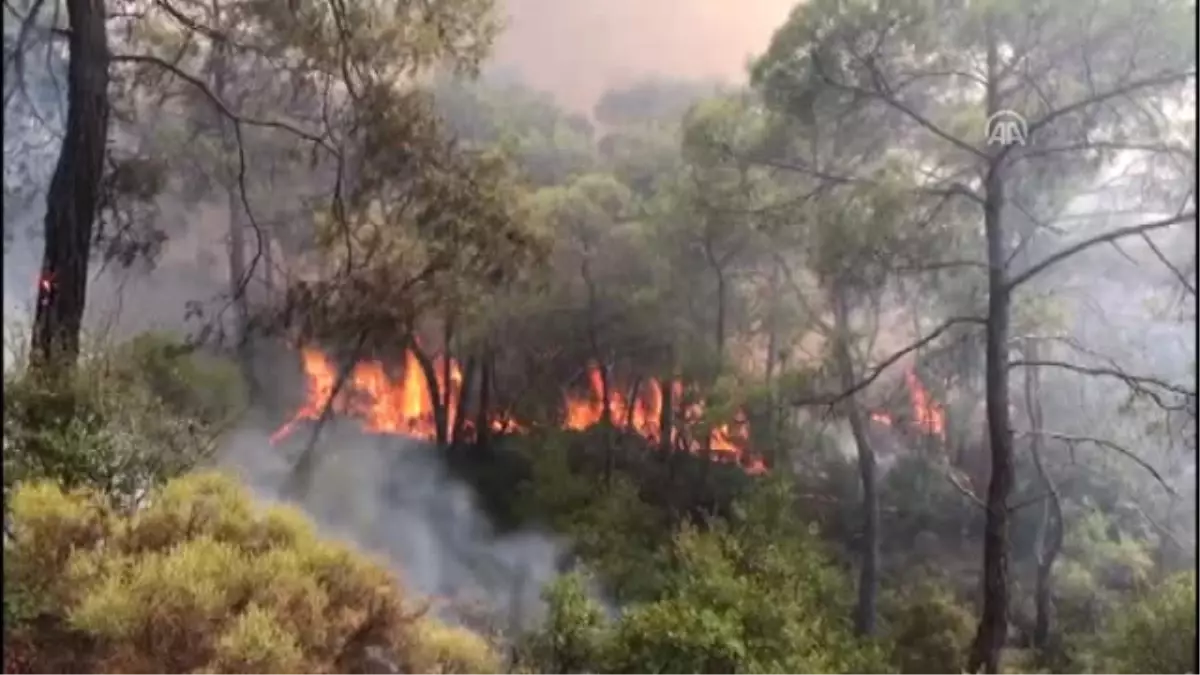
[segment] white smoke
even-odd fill
[[[386,559],[409,589],[432,598],[443,619],[462,619],[458,608],[465,604],[485,610],[494,626],[507,632],[531,628],[542,617],[541,589],[558,574],[565,548],[552,536],[535,530],[499,535],[478,506],[471,487],[449,474],[435,447],[430,444],[394,436],[368,436],[350,429],[351,423],[328,423],[316,448],[320,458],[310,490],[298,504],[317,522],[323,534],[341,539]],[[277,500],[293,461],[280,447],[272,447],[264,434],[246,431],[235,435],[221,458],[221,463],[237,472],[263,499]]]

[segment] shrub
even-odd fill
[[[6,504],[8,491],[19,480],[50,478],[67,487],[92,486],[119,500],[133,501],[148,488],[189,469],[206,458],[218,433],[240,412],[242,387],[239,373],[228,361],[194,352],[158,334],[148,334],[107,352],[85,355],[68,375],[51,380],[19,366],[5,373],[4,422],[4,465]]]
[[[947,586],[932,579],[926,579],[888,595],[885,600],[882,612],[891,648],[892,661],[901,673],[959,673],[965,663],[975,627],[975,619],[969,610],[959,603]]]
[[[880,651],[852,637],[847,587],[840,572],[830,563],[815,535],[793,515],[793,498],[784,480],[770,481],[728,521],[714,521],[705,530],[686,525],[660,552],[662,579],[656,597],[629,604],[616,622],[602,621],[603,612],[584,594],[578,579],[567,580],[547,594],[551,617],[539,634],[529,637],[527,655],[540,669],[556,672],[872,672],[885,668]]]
[[[1154,672],[1159,673],[1180,673],[1195,672],[1197,658],[1196,649],[1197,622],[1196,607],[1197,590],[1195,571],[1190,571],[1173,576],[1129,604],[1115,615],[1110,625],[1098,638],[1099,667],[1103,670],[1122,673]]]
[[[423,618],[423,608],[409,604],[390,571],[344,546],[319,539],[308,521],[288,507],[257,508],[243,488],[223,475],[205,472],[176,479],[150,494],[147,506],[135,512],[121,511],[95,489],[67,491],[49,482],[23,484],[13,493],[11,507],[12,538],[6,544],[5,581],[27,598],[25,623],[5,627],[6,640],[21,656],[20,671],[32,672],[360,672],[385,666],[416,672],[483,672],[497,663],[484,643]]]

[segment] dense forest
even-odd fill
[[[4,672],[901,672],[1199,672],[1196,605],[1196,12],[1189,1],[806,0],[795,7],[734,82],[652,77],[608,89],[590,110],[573,110],[512,73],[489,70],[489,54],[506,25],[496,0],[48,0],[4,2],[4,226],[6,272],[4,406]]]

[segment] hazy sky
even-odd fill
[[[796,0],[502,0],[509,20],[508,30],[500,38],[493,61],[496,66],[518,69],[532,86],[555,93],[564,104],[587,111],[604,88],[658,74],[699,78],[718,76],[732,79],[742,77],[748,57],[763,51],[774,30],[783,22]]]

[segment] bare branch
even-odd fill
[[[303,130],[289,123],[277,120],[261,120],[243,117],[235,112],[219,97],[214,94],[207,84],[195,76],[187,73],[176,66],[156,56],[135,54],[114,54],[111,60],[117,63],[138,63],[152,65],[164,69],[195,87],[225,116],[239,125],[281,130],[318,145],[336,156],[340,153],[326,138],[311,132]]]
[[[870,179],[858,176],[829,173],[801,163],[795,163],[763,158],[754,158],[754,162],[776,169],[805,174],[834,184],[859,185],[870,187],[878,187],[879,183]],[[963,196],[978,204],[982,204],[984,199],[961,183],[956,182],[944,188],[930,187],[919,187],[910,189],[915,193],[946,197],[957,196]]]
[[[1013,158],[1013,163],[1055,154],[1062,154],[1074,152],[1099,151],[1137,151],[1172,155],[1191,160],[1191,151],[1183,145],[1166,143],[1160,144],[1136,143],[1126,143],[1095,141],[1089,141],[1074,144],[1052,147],[1036,147],[1025,150]]]
[[[953,487],[965,497],[974,505],[982,509],[986,510],[987,506],[986,502],[967,486],[962,483],[952,468],[942,474]]]
[[[1028,125],[1027,136],[1031,138],[1037,130],[1049,125],[1057,119],[1091,106],[1128,95],[1142,89],[1165,86],[1176,84],[1181,84],[1187,79],[1196,77],[1196,72],[1193,70],[1181,72],[1171,72],[1133,81],[1107,91],[1098,93],[1055,110],[1048,113]]]
[[[815,405],[833,405],[858,392],[868,386],[881,376],[883,372],[909,354],[931,343],[955,325],[967,323],[983,325],[987,321],[980,317],[963,316],[950,318],[940,324],[927,335],[896,352],[880,363],[868,370],[868,374],[856,384],[838,394],[814,397],[794,399],[790,403],[796,407],[801,407]]]
[[[1098,104],[1128,95],[1141,89],[1180,84],[1196,75],[1195,71],[1171,72],[1133,81],[1104,92],[1098,93],[1049,112],[1028,125],[1026,136],[1031,139],[1035,132],[1060,118]],[[992,166],[998,166],[1018,144],[1011,144],[1004,147],[992,160]]]
[[[1150,473],[1163,488],[1171,495],[1177,496],[1177,491],[1168,484],[1159,471],[1132,451],[1112,441],[1095,437],[1074,435],[1049,431],[1043,431],[1039,434],[1043,437],[1057,440],[1072,446],[1083,444],[1091,444],[1112,450],[1128,458]],[[1017,431],[1017,435],[1028,436],[1033,433],[1029,431]]]
[[[1026,367],[1030,368],[1045,367],[1059,368],[1087,375],[1113,377],[1123,381],[1136,392],[1150,398],[1163,410],[1182,410],[1186,408],[1186,400],[1182,403],[1175,405],[1167,403],[1159,393],[1147,387],[1156,387],[1194,400],[1196,392],[1181,386],[1172,384],[1157,378],[1129,374],[1118,368],[1109,368],[1089,367],[1061,361],[1041,360],[1016,360],[1008,362],[1009,367]]]
[[[1074,255],[1099,244],[1108,243],[1128,236],[1139,235],[1146,232],[1171,226],[1195,219],[1196,211],[1191,211],[1160,220],[1126,227],[1117,228],[1106,233],[1089,238],[1067,247],[1034,264],[1008,281],[1005,290],[1011,291],[1052,266]]]
[[[1140,236],[1160,262],[1172,273],[1185,291],[1193,296],[1197,295],[1196,288],[1189,281],[1180,269],[1176,266],[1165,256],[1161,250],[1145,232],[1141,232]]]

